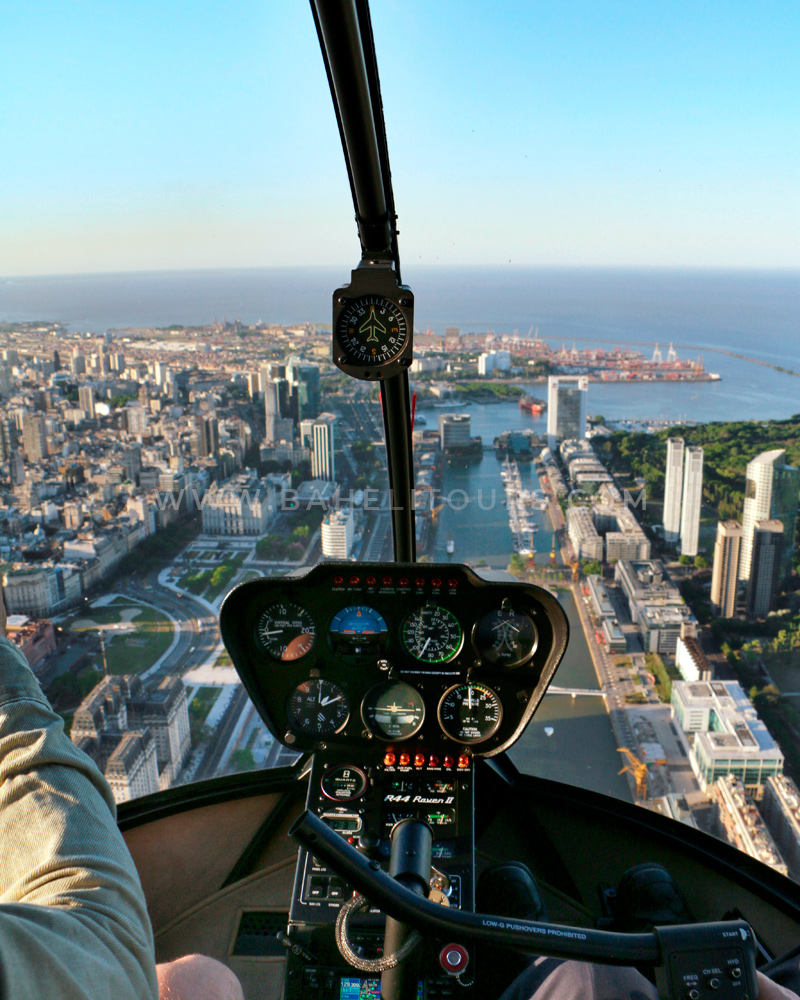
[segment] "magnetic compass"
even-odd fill
[[[332,357],[335,364],[347,375],[366,380],[386,380],[408,370],[413,357],[413,294],[407,286],[399,284],[396,273],[390,261],[362,261],[361,265],[352,271],[350,284],[337,289],[333,296]]]
[[[349,361],[360,366],[383,366],[397,357],[403,350],[408,334],[406,319],[398,305],[386,298],[378,295],[367,295],[348,301],[339,317],[337,331],[340,345]]]

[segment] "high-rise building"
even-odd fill
[[[48,452],[45,428],[45,418],[43,414],[29,412],[25,414],[23,428],[23,446],[27,462],[38,462],[47,457]]]
[[[335,482],[335,426],[336,416],[330,413],[322,413],[314,422],[312,428],[312,474],[314,478]]]
[[[548,446],[552,452],[561,441],[569,439],[583,439],[586,435],[586,422],[588,387],[588,376],[549,376],[548,381],[548,409],[547,424]]]
[[[88,420],[94,420],[96,417],[94,394],[93,390],[91,386],[80,386],[78,390],[79,404],[80,409],[83,410]]]
[[[320,414],[321,406],[320,370],[316,365],[305,362],[296,355],[291,355],[286,364],[286,376],[291,388],[291,416],[297,422],[306,419],[314,419]]]
[[[440,448],[445,452],[452,449],[469,448],[471,441],[471,418],[469,414],[459,414],[450,413],[439,415]]]
[[[698,553],[699,530],[703,477],[703,449],[699,447],[688,447],[684,457],[684,471],[681,510],[680,534],[681,554],[693,557]]]
[[[147,429],[147,411],[142,405],[126,407],[125,411],[127,419],[128,432],[132,435],[142,435],[146,433]]]
[[[17,450],[11,455],[9,472],[10,480],[12,486],[18,486],[23,484],[25,480],[25,470],[24,461],[21,453]]]
[[[354,535],[354,517],[352,509],[347,508],[329,510],[323,520],[321,528],[321,546],[323,557],[336,559],[349,559],[352,551]]]
[[[751,569],[747,589],[746,607],[748,615],[755,617],[763,617],[773,610],[780,580],[780,567],[784,528],[781,521],[774,519],[755,522],[751,558]]]
[[[669,438],[667,442],[667,452],[663,516],[664,534],[665,543],[675,546],[680,535],[681,513],[681,505],[684,475],[683,470],[684,444],[683,438]]]
[[[742,526],[737,520],[719,521],[714,553],[711,592],[711,600],[712,610],[717,617],[730,618],[735,615],[737,591],[739,578],[738,573],[742,536]]]
[[[787,465],[785,449],[775,449],[759,455],[747,465],[745,498],[743,508],[743,533],[739,572],[739,579],[750,580],[755,525],[757,521],[779,519],[783,525],[783,538],[779,572],[779,583],[790,575],[795,541],[795,528],[800,490],[800,469]]]

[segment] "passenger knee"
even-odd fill
[[[224,964],[210,957],[198,954],[191,954],[171,962],[160,964],[156,966],[159,989],[159,1000],[244,1000],[242,988],[236,975]]]

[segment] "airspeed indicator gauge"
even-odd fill
[[[271,657],[283,661],[291,661],[299,659],[312,650],[315,643],[316,628],[313,616],[306,608],[291,602],[280,602],[271,605],[262,612],[256,624],[256,637],[259,644]]]

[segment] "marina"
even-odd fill
[[[532,518],[533,510],[547,510],[546,499],[523,487],[521,476],[516,462],[506,458],[503,463],[501,473],[514,551],[522,556],[533,558],[536,551],[534,537],[540,527]]]

